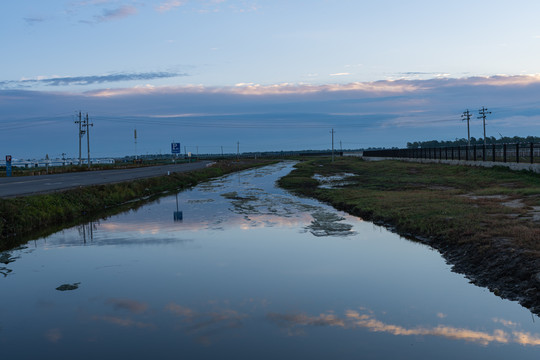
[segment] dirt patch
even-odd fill
[[[332,189],[349,185],[353,184],[355,183],[346,179],[357,175],[350,173],[342,173],[330,176],[325,176],[318,174],[316,174],[312,177],[319,182],[319,188],[326,189]]]
[[[515,199],[513,200],[500,203],[504,206],[515,209],[523,208],[526,206],[521,199]]]

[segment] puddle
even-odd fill
[[[349,185],[355,184],[355,182],[346,180],[346,179],[357,175],[350,173],[340,173],[342,174],[337,174],[333,176],[325,176],[318,174],[316,174],[312,177],[320,183],[319,187],[325,189],[333,189]]]

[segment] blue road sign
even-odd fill
[[[179,154],[180,152],[180,143],[171,143],[171,150],[172,154]]]

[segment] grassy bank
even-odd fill
[[[540,309],[540,179],[540,175],[497,168],[492,169],[434,164],[423,164],[392,161],[369,162],[354,158],[341,158],[332,163],[329,159],[317,159],[297,164],[296,170],[280,180],[280,186],[305,196],[314,197],[357,216],[394,228],[397,232],[425,242],[438,249],[456,266],[456,270],[465,273],[476,282],[510,298],[523,298],[522,292],[529,291],[530,295],[524,302],[526,306]],[[326,177],[347,174],[342,184],[329,189],[320,187]],[[316,173],[322,176],[319,181],[312,178]],[[510,289],[519,285],[520,289],[515,291]]]
[[[270,161],[245,161],[241,162],[223,161],[211,167],[187,173],[172,173],[168,176],[137,180],[115,184],[93,186],[53,193],[6,199],[0,199],[0,251],[16,246],[31,234],[38,234],[49,233],[50,229],[57,230],[63,226],[68,226],[89,217],[94,217],[105,212],[109,214],[116,209],[120,211],[125,209],[126,202],[153,196],[169,191],[175,191],[191,187],[203,181],[233,172],[271,163]]]

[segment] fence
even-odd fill
[[[363,155],[367,157],[381,157],[404,158],[427,159],[452,160],[479,161],[501,162],[528,163],[532,164],[536,163],[540,163],[540,144],[530,143],[516,143],[512,144],[502,144],[459,146],[431,148],[401,149],[365,150]]]

